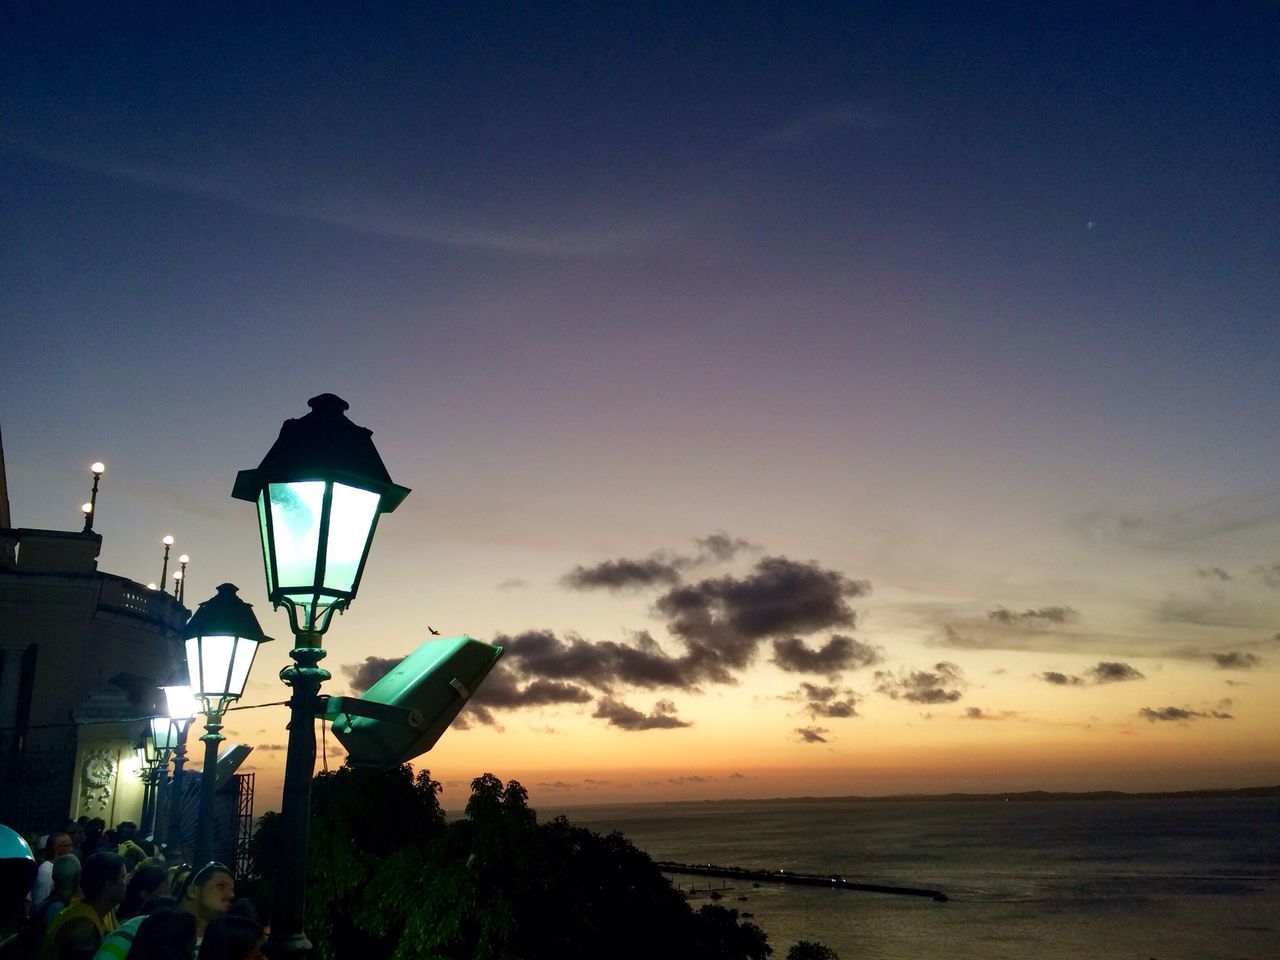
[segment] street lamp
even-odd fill
[[[410,490],[393,483],[371,439],[372,432],[346,419],[347,402],[327,393],[308,400],[310,414],[284,422],[278,438],[257,468],[238,472],[232,496],[257,504],[268,596],[275,607],[285,605],[294,637],[293,664],[280,675],[293,690],[281,818],[283,849],[272,912],[271,939],[277,956],[304,953],[312,949],[304,930],[308,822],[315,751],[314,719],[319,713],[318,689],[331,675],[317,664],[326,655],[320,644],[334,613],[345,609],[356,596],[379,514],[394,511]]]
[[[168,746],[155,736],[157,718],[151,718],[148,729],[144,731],[138,751],[138,757],[141,764],[140,775],[144,783],[144,796],[142,812],[139,825],[139,836],[145,838],[153,833],[158,800],[158,790],[162,767],[166,764]]]
[[[249,604],[238,598],[236,586],[225,582],[218,587],[215,597],[200,604],[187,623],[183,633],[192,694],[199,699],[206,717],[205,733],[201,738],[205,743],[205,750],[195,862],[203,863],[209,860],[212,846],[212,821],[218,745],[224,738],[221,732],[222,717],[229,704],[241,697],[258,645],[271,639],[265,636]]]
[[[159,583],[163,585],[166,583],[170,550],[175,538],[171,535],[167,535],[161,539],[164,546],[164,551],[162,569],[162,574]]]
[[[200,708],[200,704],[194,695],[191,686],[183,684],[162,687],[165,697],[170,728],[173,732],[174,768],[169,790],[169,822],[165,837],[168,848],[166,852],[171,860],[182,847],[182,817],[184,769],[186,758],[186,741],[189,728]]]
[[[94,462],[90,467],[93,478],[91,493],[91,499],[81,507],[85,517],[83,532],[88,533],[92,532],[94,517],[96,509],[96,499],[98,492],[100,479],[105,471],[105,465],[101,462]]]
[[[184,601],[185,597],[186,575],[186,569],[190,559],[187,554],[183,554],[178,557],[180,568],[181,577],[177,578],[181,581],[178,587],[178,593],[176,598],[180,603]]]

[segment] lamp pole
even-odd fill
[[[162,540],[164,547],[164,551],[162,569],[162,574],[160,579],[161,589],[163,589],[167,579],[169,555],[171,547],[174,543],[174,539],[172,535],[166,535]]]
[[[83,532],[88,533],[92,532],[96,508],[96,499],[99,488],[99,481],[105,470],[105,465],[100,462],[94,462],[90,468],[93,475],[93,482],[91,490],[91,499],[82,508],[85,515]]]
[[[174,735],[174,767],[169,789],[168,829],[165,836],[168,847],[167,853],[172,860],[181,851],[183,846],[182,830],[184,791],[184,771],[186,760],[186,741],[189,728],[198,710],[199,705],[189,685],[171,685],[163,688],[167,704],[170,725]]]
[[[332,675],[319,664],[326,654],[321,642],[335,612],[344,610],[355,597],[380,513],[393,511],[410,491],[393,483],[373,443],[371,431],[346,419],[347,402],[334,395],[325,394],[309,399],[310,414],[284,422],[279,436],[257,469],[239,471],[232,496],[257,504],[269,598],[275,607],[285,606],[293,635],[292,665],[281,672],[282,680],[293,690],[281,814],[282,849],[275,883],[269,953],[274,958],[307,956],[313,948],[304,930],[311,787],[315,754],[314,726],[321,683]]]
[[[200,604],[185,626],[183,633],[192,693],[199,698],[206,718],[205,732],[200,739],[205,743],[195,860],[198,864],[209,861],[213,840],[213,815],[217,760],[219,745],[225,738],[221,732],[223,716],[228,706],[242,695],[258,644],[270,640],[263,633],[250,605],[237,597],[238,588],[225,582],[219,586],[213,598]]]
[[[177,590],[176,598],[180,603],[184,601],[185,597],[186,575],[186,569],[190,559],[188,555],[183,554],[178,557],[180,568],[179,573],[181,574]]]

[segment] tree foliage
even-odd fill
[[[438,799],[440,787],[425,771],[414,777],[407,765],[386,772],[345,768],[315,778],[307,893],[307,933],[324,960],[353,957],[363,960],[596,960],[604,954],[615,960],[765,960],[771,952],[765,933],[732,910],[710,904],[695,912],[646,856],[618,833],[602,836],[558,818],[541,825],[522,785],[486,774],[474,780],[464,819],[447,824]],[[278,855],[279,818],[264,816],[250,850],[263,887],[269,892]]]
[[[831,948],[817,941],[800,940],[790,947],[786,956],[786,960],[839,960],[837,952]]]

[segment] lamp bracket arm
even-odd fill
[[[414,728],[420,728],[424,721],[420,711],[403,707],[352,697],[323,695],[320,717],[335,723],[341,718],[359,717]]]

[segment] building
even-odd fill
[[[159,685],[185,681],[185,659],[181,631],[191,613],[174,597],[130,579],[98,570],[102,536],[91,530],[72,532],[23,528],[12,525],[3,456],[0,445],[0,784],[0,822],[21,831],[43,835],[73,816],[101,817],[110,827],[124,820],[141,821],[144,790],[135,748],[150,716],[165,714]],[[233,796],[219,805],[234,818],[251,804],[252,779],[226,771],[224,790]],[[214,833],[238,839],[241,829],[217,826]],[[194,834],[194,804],[182,832]],[[192,770],[184,794],[198,785],[198,770]]]

